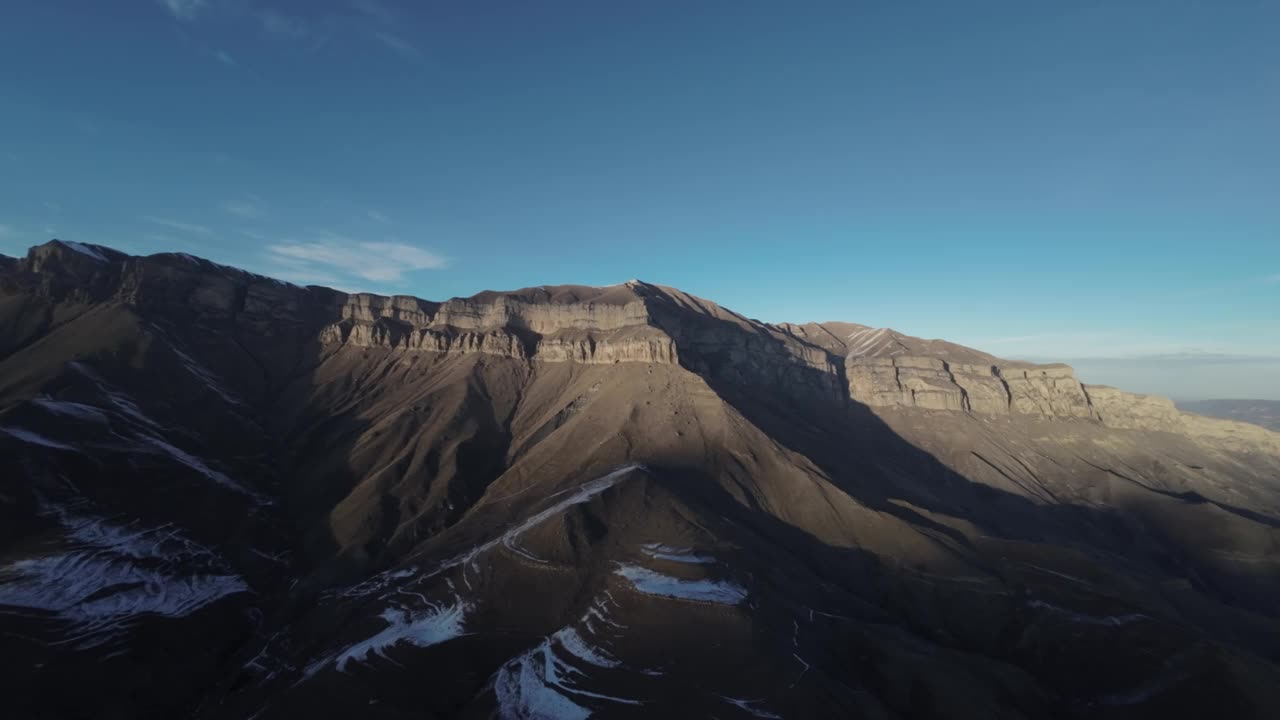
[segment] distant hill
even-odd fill
[[[1178,402],[1176,406],[1185,411],[1213,417],[1251,423],[1280,432],[1280,401],[1240,399],[1210,399],[1191,402]]]

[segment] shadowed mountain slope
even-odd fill
[[[609,287],[539,287],[436,302],[298,287],[184,255],[128,256],[103,247],[54,241],[0,267],[0,623],[4,685],[19,717],[725,717],[1274,717],[1280,701],[1280,435],[1254,426],[1181,413],[1168,401],[1080,383],[1068,366],[1014,363],[962,346],[849,323],[767,325],[674,289],[636,281]]]

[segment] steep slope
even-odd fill
[[[0,450],[15,462],[0,491],[0,630],[14,640],[0,656],[5,684],[20,716],[377,717],[994,717],[1270,717],[1279,707],[1280,436],[1248,425],[1191,417],[1158,400],[1080,384],[1068,367],[1013,364],[969,348],[851,324],[766,325],[677,290],[635,281],[607,288],[543,287],[434,302],[296,287],[182,255],[130,257],[102,247],[53,242],[0,269]]]

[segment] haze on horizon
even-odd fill
[[[425,4],[384,0],[125,0],[119,3],[14,1],[0,35],[0,253],[16,255],[53,237],[107,245],[136,254],[181,250],[295,282],[436,298],[544,284],[611,284],[633,277],[686,290],[767,322],[846,320],[967,344],[1004,357],[1073,363],[1083,380],[1186,399],[1229,397],[1280,399],[1280,84],[1280,5],[1141,0],[1061,6],[1013,2],[933,3],[654,3],[628,8],[598,3]]]

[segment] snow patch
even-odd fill
[[[221,381],[210,371],[193,358],[171,344],[171,349],[181,360],[185,369],[192,375],[204,383],[227,402],[233,405],[242,405],[241,401],[225,388]]]
[[[108,262],[107,258],[100,252],[96,249],[87,245],[78,242],[68,241],[58,241],[64,246],[76,252],[87,256],[99,262]]]
[[[1026,603],[1029,608],[1045,610],[1054,615],[1062,617],[1068,621],[1083,624],[1116,627],[1151,619],[1148,615],[1137,613],[1117,615],[1100,616],[1081,613],[1045,602],[1037,600],[1031,600]]]
[[[380,616],[388,623],[387,627],[371,637],[347,648],[329,660],[322,661],[321,666],[332,661],[339,672],[346,672],[349,661],[367,662],[370,654],[386,659],[386,650],[402,642],[420,648],[426,648],[462,636],[467,605],[460,600],[451,605],[429,604],[425,612],[415,613],[407,608],[386,608]],[[314,668],[307,673],[312,674],[318,668]]]
[[[153,614],[171,617],[185,616],[216,599],[249,589],[240,577],[231,575],[172,576],[164,570],[149,568],[120,557],[104,557],[95,553],[72,553],[18,561],[0,570],[0,579],[11,573],[20,580],[0,586],[0,604],[54,612],[73,622],[91,624],[142,614]]]
[[[141,616],[183,617],[226,596],[250,591],[243,579],[227,572],[220,558],[214,552],[182,536],[173,526],[146,528],[112,524],[100,518],[74,517],[59,513],[72,548],[66,552],[19,560],[0,568],[0,605],[51,613],[75,626],[78,634],[73,639],[79,648],[97,646],[127,630]]]
[[[503,546],[512,552],[532,562],[546,565],[548,561],[538,557],[517,544],[518,535],[508,535],[503,537],[502,542]]]
[[[334,595],[347,598],[362,598],[382,593],[394,585],[398,585],[397,581],[409,578],[419,574],[419,569],[415,566],[410,566],[400,569],[383,571],[361,582],[344,589],[337,591]]]
[[[743,601],[747,596],[747,591],[739,585],[730,582],[709,579],[687,580],[664,575],[642,567],[627,565],[622,565],[614,573],[627,579],[640,592],[647,594],[674,598],[735,605]]]
[[[596,648],[586,642],[580,634],[572,627],[566,627],[554,634],[551,638],[570,654],[582,661],[594,666],[606,668],[620,667],[622,663],[601,649]]]
[[[497,538],[477,546],[465,553],[445,561],[437,568],[436,573],[470,562],[480,554],[501,544],[537,562],[545,562],[522,550],[518,550],[515,544],[519,536],[549,519],[561,513],[571,506],[583,503],[617,484],[626,474],[645,467],[639,464],[629,464],[582,485],[568,497],[537,513]],[[562,495],[571,491],[564,491],[551,497]]]
[[[141,423],[151,427],[158,427],[156,423],[142,412],[136,403],[130,398],[122,393],[105,392],[109,400],[117,409]]]
[[[586,677],[584,673],[558,657],[553,648],[557,645],[574,657],[600,667],[616,667],[617,661],[600,655],[592,648],[571,628],[564,628],[527,652],[504,664],[495,677],[494,687],[498,702],[498,716],[507,720],[576,720],[590,718],[592,711],[575,702],[572,696],[591,698],[619,704],[642,705],[640,701],[601,694],[578,688],[570,678],[574,676]]]
[[[851,356],[859,356],[871,354],[889,331],[885,328],[874,329],[869,328],[851,332],[847,339],[852,346],[847,353]]]
[[[762,701],[758,700],[739,699],[726,696],[719,696],[724,700],[729,703],[738,707],[744,711],[755,717],[777,720],[781,720],[781,716],[764,709],[755,706]]]
[[[106,414],[98,408],[85,404],[67,401],[59,401],[47,398],[37,398],[30,401],[35,405],[53,414],[101,424],[105,424],[108,420]]]
[[[1031,568],[1037,571],[1075,582],[1084,585],[1091,585],[1093,584],[1081,578],[1068,574],[1050,569],[1030,563],[1022,563],[1027,567]]]
[[[37,433],[19,428],[9,427],[0,427],[0,431],[27,443],[55,449],[77,451],[74,447],[46,437]]]
[[[555,679],[555,670],[546,668],[546,662],[541,651],[545,644],[502,665],[495,678],[494,689],[498,704],[497,715],[505,720],[585,720],[592,715],[590,710],[577,704],[561,692]]]
[[[651,543],[642,546],[642,550],[651,558],[689,564],[711,564],[716,562],[715,557],[695,552],[688,548],[676,548],[661,544]]]
[[[260,501],[266,501],[263,497],[249,489],[222,473],[212,469],[200,459],[154,436],[144,434],[143,439],[169,457],[199,473],[218,484]]]

